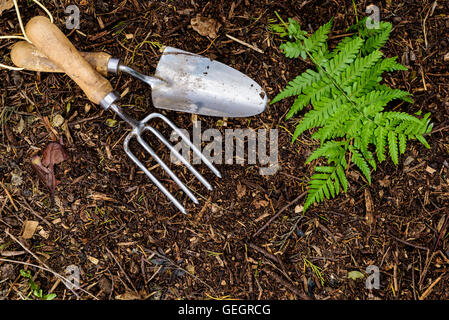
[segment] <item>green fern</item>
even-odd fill
[[[304,212],[314,203],[335,197],[342,191],[347,191],[348,185],[346,174],[350,162],[358,168],[371,185],[371,171],[377,169],[377,162],[384,162],[388,155],[396,166],[399,162],[400,156],[405,153],[408,140],[415,139],[430,148],[424,136],[430,133],[432,129],[428,113],[420,119],[404,112],[388,111],[387,106],[393,101],[401,100],[409,103],[413,103],[410,93],[390,87],[382,83],[382,77],[385,72],[408,70],[396,61],[397,57],[385,58],[380,50],[390,37],[392,26],[389,22],[381,22],[378,29],[368,29],[365,18],[347,30],[354,32],[353,36],[344,38],[331,52],[328,47],[327,40],[332,27],[332,20],[321,27],[309,37],[296,20],[290,19],[287,24],[281,20],[281,24],[271,26],[271,30],[289,39],[279,47],[288,58],[310,59],[316,65],[316,70],[309,69],[288,83],[287,87],[272,100],[272,104],[290,97],[297,97],[286,117],[288,120],[310,105],[310,109],[300,120],[293,135],[293,142],[307,130],[314,129],[312,137],[320,142],[320,146],[307,158],[307,163],[323,158],[328,163],[315,167],[315,173],[311,178],[308,185],[308,194],[304,207]]]

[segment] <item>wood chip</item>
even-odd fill
[[[109,197],[104,194],[96,192],[91,192],[88,197],[94,200],[96,200],[116,202],[117,200],[114,199]]]
[[[245,196],[246,192],[246,187],[247,186],[243,185],[239,182],[237,185],[236,192],[238,200],[239,199],[240,199]]]
[[[429,166],[427,166],[426,171],[427,172],[431,174],[433,174],[437,171]]]
[[[449,62],[449,51],[444,57],[444,61],[447,62]]]
[[[119,295],[115,297],[118,300],[140,300],[141,298],[137,293],[131,292],[126,292],[126,293]]]
[[[373,202],[372,197],[368,189],[365,189],[365,193],[364,191],[365,197],[366,215],[365,217],[368,224],[368,225],[372,225],[374,222],[374,206]]]
[[[94,264],[94,265],[98,265],[99,261],[98,259],[91,256],[87,256],[88,260]]]
[[[27,220],[24,224],[24,230],[22,234],[22,238],[27,239],[31,239],[33,236],[35,232],[37,227],[38,227],[39,223],[38,221],[31,221]]]
[[[14,4],[12,0],[0,0],[0,14],[1,16],[2,12],[10,9],[14,6]]]
[[[43,229],[39,231],[39,235],[43,237],[44,239],[48,239],[49,237],[49,232]]]

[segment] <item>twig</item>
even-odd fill
[[[106,247],[105,248],[108,253],[109,253],[116,263],[117,264],[119,268],[125,276],[127,280],[132,287],[137,294],[138,292],[133,283],[130,279],[127,274],[122,267],[118,261],[113,253]]]
[[[276,262],[280,264],[283,274],[284,273],[288,278],[286,270],[280,258],[276,256],[272,254],[271,254],[262,248],[259,247],[252,243],[249,243],[248,246],[256,251],[260,253],[269,259],[270,259],[274,262]]]
[[[165,260],[171,265],[177,269],[178,269],[188,274],[196,280],[197,280],[207,287],[215,294],[216,290],[207,283],[198,277],[187,270],[181,267],[173,261],[167,257],[155,251],[146,249],[144,250],[147,251],[159,257],[160,258]],[[144,260],[148,263],[147,259]]]
[[[227,37],[232,40],[241,44],[258,52],[263,54],[265,52],[260,49],[254,46],[236,38],[230,35],[226,34]]]
[[[0,181],[0,185],[1,185],[10,201],[13,206],[15,210],[15,211],[19,211],[19,210],[15,204],[15,203],[11,195],[7,189],[4,185],[3,182]]]
[[[310,298],[299,290],[299,289],[294,286],[286,281],[273,271],[264,269],[264,272],[282,285],[288,289],[296,295],[301,298],[305,300],[310,300]]]
[[[431,292],[433,288],[442,278],[442,276],[441,276],[437,278],[429,287],[419,298],[419,300],[424,300]]]
[[[22,198],[24,204],[20,204],[28,210],[34,215],[45,223],[52,228],[53,228],[53,225],[47,220],[41,216],[31,208],[25,198]]]
[[[434,252],[438,246],[440,241],[444,235],[446,230],[448,226],[449,220],[449,214],[448,214],[445,219],[444,223],[443,224],[436,240],[433,247],[432,248],[432,252]]]
[[[11,234],[10,234],[8,230],[5,230],[5,233],[13,240],[21,246],[21,247],[41,264],[45,267],[38,266],[36,265],[32,265],[28,263],[17,261],[6,259],[0,259],[0,260],[5,261],[9,260],[9,262],[15,262],[21,264],[27,265],[34,266],[43,270],[47,271],[51,273],[58,278],[62,279],[65,283],[70,283],[71,281],[54,271],[47,265],[43,262],[32,252],[27,248],[15,237]],[[78,289],[82,291],[97,300],[99,299],[87,291],[79,287]],[[80,298],[79,296],[72,288],[68,287],[71,292],[78,298]]]
[[[422,246],[416,245],[401,239],[396,237],[392,234],[390,232],[390,236],[396,240],[406,245],[419,249],[429,251],[429,248],[424,247]]]
[[[285,206],[276,214],[262,227],[255,233],[254,233],[252,237],[255,237],[268,227],[278,216],[292,205],[303,198],[307,193],[308,192],[304,192],[301,194],[296,198]]]

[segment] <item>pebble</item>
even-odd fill
[[[53,118],[52,125],[55,127],[59,127],[63,124],[65,120],[60,114],[56,114]]]
[[[296,232],[297,236],[301,238],[305,236],[304,232],[298,228],[297,228]]]

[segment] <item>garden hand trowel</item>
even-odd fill
[[[120,59],[113,58],[108,54],[102,52],[86,53],[81,53],[84,58],[99,72],[103,74],[124,72],[150,85],[153,103],[156,108],[192,113],[202,115],[222,117],[249,117],[259,114],[265,110],[268,99],[266,94],[258,84],[247,76],[237,70],[217,61],[213,61],[208,58],[171,47],[165,47],[155,72],[154,76],[144,75],[120,62]],[[64,72],[35,47],[27,42],[18,42],[11,51],[11,58],[15,65],[32,71],[51,72]]]

